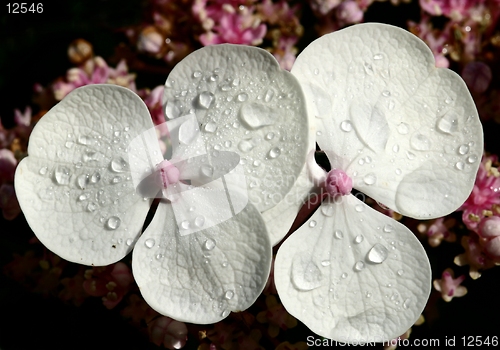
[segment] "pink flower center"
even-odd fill
[[[327,192],[330,196],[334,197],[338,195],[346,195],[350,193],[352,189],[352,179],[343,171],[339,169],[332,169],[327,175],[325,182],[325,187]]]
[[[180,177],[180,173],[177,167],[176,167],[171,163],[167,160],[163,160],[162,162],[157,165],[157,181],[158,185],[164,189],[168,186],[174,184],[178,182]]]

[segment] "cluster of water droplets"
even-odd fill
[[[54,164],[41,166],[37,173],[43,178],[38,181],[39,190],[38,195],[44,202],[54,202],[56,206],[67,202],[72,211],[85,213],[90,216],[88,220],[96,222],[107,231],[114,231],[122,227],[123,214],[115,209],[122,197],[132,192],[135,196],[135,190],[132,184],[126,152],[130,139],[130,126],[111,127],[107,134],[103,135],[93,132],[79,134],[70,129],[66,133],[66,139],[60,149],[56,150],[56,158],[61,159]],[[132,241],[126,240],[127,245],[133,245]]]
[[[271,185],[269,181],[260,181],[266,175],[275,175],[283,179],[287,173],[287,164],[293,164],[298,161],[294,155],[294,150],[306,148],[307,139],[303,130],[297,130],[297,125],[292,121],[302,119],[302,102],[297,93],[290,88],[280,75],[261,71],[256,74],[249,74],[237,67],[232,67],[228,63],[229,69],[216,68],[210,71],[192,71],[188,78],[180,82],[169,80],[166,85],[170,95],[166,105],[167,118],[175,118],[190,113],[195,113],[200,123],[201,134],[209,148],[207,152],[230,151],[237,152],[241,158],[240,164],[244,167],[249,189],[261,198],[261,202],[269,205],[275,185]],[[232,62],[233,65],[245,65],[245,63]]]

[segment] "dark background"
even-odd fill
[[[138,0],[75,0],[43,2],[43,14],[7,14],[7,1],[0,4],[0,117],[5,127],[13,126],[14,108],[24,111],[26,105],[34,106],[32,100],[34,82],[46,86],[58,76],[64,76],[68,68],[72,67],[66,52],[69,43],[78,38],[84,38],[93,44],[95,54],[101,56],[107,60],[114,55],[115,46],[128,42],[120,28],[142,22],[147,5]],[[2,274],[0,278],[0,349],[86,349],[90,348],[139,349],[155,348],[146,337],[127,324],[117,312],[110,312],[103,307],[99,298],[88,298],[83,308],[66,305],[56,298],[47,298],[31,293]],[[457,347],[461,336],[500,336],[500,267],[484,271],[483,277],[475,281],[468,278],[464,284],[468,289],[467,295],[447,303],[440,299],[438,292],[433,292],[430,303],[435,304],[435,314],[428,312],[426,324],[413,328],[412,338],[429,339],[439,337],[443,346],[445,337],[457,336]],[[0,267],[11,261],[13,252],[22,254],[28,249],[34,249],[26,243],[33,236],[22,215],[10,223],[0,218]],[[365,16],[365,21],[377,21],[406,27],[407,19],[418,21],[420,16],[417,1],[413,0],[412,4],[396,7],[391,6],[388,2],[372,4]],[[426,245],[434,271],[434,278],[440,278],[440,274],[446,267],[452,267],[457,275],[468,274],[468,267],[459,268],[453,264],[453,258],[464,251],[459,245],[443,243],[439,248],[431,248]],[[314,18],[304,5],[303,23],[307,31],[299,44],[304,46],[314,38],[313,28]],[[164,83],[166,76],[138,75],[137,84],[139,88],[156,86]],[[312,333],[295,334],[293,341],[305,340]],[[191,339],[186,348],[196,348],[195,339]]]

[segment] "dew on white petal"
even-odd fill
[[[341,130],[345,132],[349,132],[353,129],[351,121],[345,120],[341,122],[340,126]]]
[[[398,168],[395,170],[395,172],[397,175],[401,175],[402,174],[402,170]]]
[[[155,240],[153,239],[148,239],[145,241],[145,245],[147,248],[151,248],[154,247],[155,243]]]
[[[89,203],[88,203],[87,207],[87,211],[92,212],[94,212],[97,208],[98,207],[95,203],[91,202]]]
[[[275,136],[276,135],[272,132],[270,132],[266,134],[265,139],[268,140],[272,140]]]
[[[227,290],[225,293],[224,297],[229,300],[233,298],[234,295],[234,291],[232,290]]]
[[[134,240],[130,238],[126,240],[126,244],[127,246],[131,246],[133,244]],[[154,243],[153,244],[154,246]]]
[[[214,169],[211,165],[205,164],[203,164],[200,168],[201,173],[205,176],[210,178],[212,177],[214,173]]]
[[[58,185],[68,185],[70,181],[71,175],[69,169],[63,166],[58,166],[54,172],[54,177]]]
[[[328,260],[323,260],[321,263],[322,266],[325,267],[332,265],[330,264],[332,263]]]
[[[196,71],[193,73],[193,77],[196,78],[200,78],[202,76],[202,72],[198,71]]]
[[[266,93],[264,98],[265,102],[270,102],[273,98],[275,93],[274,90],[270,89],[266,92]]]
[[[410,305],[411,302],[410,299],[406,299],[403,303],[403,307],[404,309],[408,309]]]
[[[215,99],[215,97],[213,93],[206,91],[204,91],[200,93],[197,98],[197,106],[203,109],[209,109],[214,101]]]
[[[317,288],[322,285],[323,276],[319,268],[313,261],[305,259],[294,259],[292,265],[291,276],[293,284],[298,290],[307,291],[312,290]]]
[[[127,166],[127,162],[121,157],[117,157],[117,158],[112,159],[111,164],[111,169],[116,172],[123,172],[126,170]]]
[[[356,244],[360,244],[364,239],[363,235],[357,235],[354,240],[354,241]]]
[[[209,251],[214,249],[216,246],[216,242],[212,239],[207,239],[204,244],[204,249]]]
[[[211,121],[204,125],[204,131],[210,133],[214,133],[217,129],[217,124],[215,122]]]
[[[108,228],[113,230],[117,229],[120,225],[121,224],[121,220],[120,218],[116,216],[113,216],[108,219],[106,224]]]
[[[407,123],[401,122],[397,127],[397,131],[401,134],[403,135],[408,134],[409,130],[409,127]]]
[[[344,236],[342,231],[340,230],[335,230],[334,234],[337,239],[343,239]]]
[[[416,155],[410,151],[407,151],[406,154],[408,159],[412,160],[415,159]]]
[[[459,154],[464,155],[468,153],[469,152],[469,148],[468,145],[464,144],[462,145],[458,148],[458,152]]]
[[[221,317],[225,318],[226,317],[230,314],[230,311],[228,310],[224,310],[221,315]]]
[[[39,171],[39,174],[44,175],[47,173],[48,169],[48,167],[44,166],[45,167],[41,167]]]
[[[329,217],[333,216],[334,212],[334,206],[330,204],[323,204],[321,207],[321,211],[325,216],[329,216]]]
[[[362,204],[358,204],[356,205],[355,206],[355,210],[358,212],[363,212],[364,208]]]
[[[410,140],[410,144],[413,149],[420,151],[427,151],[431,149],[431,143],[429,139],[426,135],[419,133],[415,133],[411,136]]]
[[[241,93],[237,95],[237,100],[240,102],[244,102],[248,99],[248,95],[245,93]]]
[[[472,155],[468,157],[467,160],[468,163],[475,163],[477,161],[478,157],[474,155]]]
[[[354,268],[356,271],[360,271],[364,269],[365,268],[365,264],[361,261],[359,261],[355,263]]]
[[[375,184],[377,179],[375,174],[374,173],[370,173],[366,175],[365,175],[363,179],[363,180],[367,185],[371,185]]]
[[[374,263],[379,264],[383,262],[387,259],[388,255],[388,249],[383,245],[379,243],[377,243],[372,247],[368,253],[367,257],[370,262]]]
[[[393,231],[394,229],[393,225],[389,224],[386,224],[383,229],[384,232],[389,233]]]
[[[274,147],[269,151],[268,156],[273,159],[274,159],[280,156],[281,152],[280,148],[276,147]]]
[[[90,181],[94,184],[100,181],[101,177],[99,172],[96,172],[91,176]]]
[[[317,223],[315,220],[311,220],[309,224],[310,227],[312,228],[316,227]]]
[[[449,134],[454,132],[458,130],[458,118],[457,116],[454,112],[450,112],[445,115],[441,117],[437,124],[437,128],[441,131]]]
[[[238,149],[243,152],[247,152],[251,151],[254,147],[254,145],[248,140],[241,140],[238,145]]]
[[[463,170],[465,166],[466,165],[462,162],[460,161],[455,164],[456,169],[461,170]]]
[[[194,222],[195,224],[195,226],[199,227],[203,227],[205,223],[205,217],[200,215],[196,217]]]
[[[394,145],[392,149],[394,153],[398,153],[399,151],[399,145],[395,144],[397,145]]]
[[[182,229],[189,229],[190,227],[189,221],[185,220],[183,221],[182,221],[180,225]]]
[[[342,273],[341,278],[344,279],[348,277],[348,274],[346,273]]]
[[[116,177],[113,177],[111,182],[114,184],[120,183],[122,180],[123,179],[119,176],[114,176]]]
[[[398,275],[401,276],[404,274],[404,270],[403,269],[399,269],[397,272]]]

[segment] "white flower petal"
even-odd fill
[[[27,221],[41,242],[51,250],[67,260],[88,265],[105,265],[118,261],[130,251],[141,230],[151,202],[137,195],[133,184],[127,150],[130,140],[153,126],[147,108],[139,97],[128,89],[111,85],[90,85],[75,90],[53,108],[38,122],[31,135],[28,148],[28,156],[20,162],[16,172],[15,183],[16,193]]]
[[[188,230],[190,226],[204,225],[206,212],[215,209],[205,204],[206,200],[200,199],[200,205],[189,212],[191,218],[177,227],[172,206],[167,203],[161,202],[151,223],[139,240],[133,252],[133,268],[134,276],[144,298],[150,306],[159,312],[180,321],[202,324],[218,322],[228,316],[230,311],[241,311],[252,305],[265,286],[269,274],[272,254],[271,247],[264,223],[258,210],[251,204],[247,205],[244,210],[230,219],[210,228],[185,235],[180,234],[182,230]],[[182,196],[177,200],[183,202]]]
[[[312,218],[288,238],[279,249],[274,266],[275,283],[281,300],[287,311],[302,321],[313,331],[322,336],[336,340],[350,342],[390,340],[404,333],[419,317],[425,305],[431,289],[431,270],[425,251],[416,237],[403,225],[367,206],[352,195],[347,195],[338,203],[326,200]]]
[[[369,23],[353,26],[319,38],[307,47],[299,56],[291,71],[302,84],[307,100],[308,112],[319,117],[317,141],[321,148],[328,153],[332,166],[342,168],[353,180],[354,187],[402,214],[416,218],[430,218],[443,216],[453,211],[462,204],[471,192],[483,149],[482,129],[474,103],[463,80],[451,70],[435,67],[432,52],[419,38],[402,29],[382,24]]]
[[[226,44],[206,47],[194,52],[181,61],[173,70],[167,79],[164,98],[167,117],[172,119],[194,113],[200,125],[200,133],[207,147],[206,153],[210,154],[214,151],[233,151],[240,155],[247,179],[250,201],[261,211],[267,210],[281,201],[294,184],[304,164],[309,142],[309,126],[301,87],[293,75],[281,69],[273,56],[264,50],[253,47]]]

